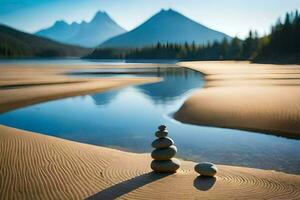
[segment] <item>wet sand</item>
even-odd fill
[[[175,117],[178,120],[187,123],[212,126],[234,128],[257,131],[287,137],[296,138],[300,138],[300,65],[281,65],[251,64],[248,62],[239,62],[229,61],[227,62],[187,62],[179,63],[180,66],[191,68],[203,73],[206,81],[205,87],[196,92],[189,98],[185,102],[181,108],[176,112]]]

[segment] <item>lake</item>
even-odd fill
[[[151,143],[155,138],[154,134],[159,124],[167,124],[170,137],[174,140],[178,150],[177,157],[198,162],[207,161],[222,164],[235,165],[276,170],[292,173],[300,174],[300,140],[291,139],[247,131],[183,124],[173,119],[172,115],[194,91],[204,85],[202,74],[189,69],[169,67],[152,67],[141,71],[122,69],[118,71],[113,69],[87,70],[83,73],[73,72],[71,76],[104,77],[123,77],[146,76],[163,78],[162,82],[140,85],[130,86],[105,92],[68,98],[41,103],[11,111],[0,115],[0,123],[9,126],[41,133],[57,137],[85,143],[109,147],[135,152],[152,152]]]

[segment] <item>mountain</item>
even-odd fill
[[[76,46],[71,45],[67,45],[48,39],[40,37],[30,34],[22,32],[4,25],[0,25],[0,58],[3,57],[80,57],[89,54],[91,51],[91,49],[84,48]]]
[[[225,38],[230,39],[230,37],[223,33],[213,30],[202,25],[171,9],[167,10],[162,10],[158,13],[153,16],[145,22],[136,28],[131,31],[109,39],[99,46],[105,48],[112,47],[131,48],[136,47],[140,47],[152,45],[158,42],[163,43],[182,43],[186,42],[191,43],[194,41],[198,44],[205,44],[210,41],[211,42],[217,40],[219,41]]]
[[[35,33],[36,35],[46,37],[58,41],[65,43],[77,45],[87,47],[95,47],[104,41],[110,38],[123,33],[127,31],[120,26],[113,20],[110,17],[106,12],[99,11],[89,23],[84,21],[80,23],[73,22],[72,24],[68,24],[63,20],[55,22],[54,25],[46,29],[41,30]]]
[[[78,23],[74,22],[70,25],[65,22],[66,21],[61,20],[60,21],[56,21],[55,24],[51,27],[50,28],[39,31],[36,33],[34,34],[36,35],[44,37],[58,41],[63,42],[63,43],[67,41],[71,38],[75,36],[79,30],[80,25]]]

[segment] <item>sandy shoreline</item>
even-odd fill
[[[102,68],[97,66],[76,66],[72,67],[64,66],[59,67],[49,66],[38,67],[38,66],[10,66],[6,67],[0,67],[0,112],[6,112],[10,110],[25,106],[50,100],[99,92],[102,91],[119,87],[123,87],[132,84],[139,84],[160,81],[160,78],[149,78],[151,77],[143,78],[81,78],[66,76],[64,74],[74,69],[87,69]],[[136,67],[128,65],[123,67]],[[105,66],[108,67],[112,66]]]
[[[296,65],[277,65],[251,64],[247,62],[183,62],[178,65],[190,68],[202,72],[205,76],[206,83],[205,87],[196,92],[187,100],[175,115],[176,119],[183,122],[188,123],[221,127],[236,128],[264,132],[281,136],[295,138],[300,138],[300,130],[299,126],[300,122],[300,67]]]
[[[213,199],[261,199],[265,198],[274,199],[296,199],[300,197],[300,176],[271,171],[247,168],[218,165],[219,171],[217,179],[209,179],[197,178],[197,174],[193,170],[193,162],[182,161],[182,166],[178,173],[165,175],[152,173],[149,167],[151,159],[149,154],[139,154],[124,152],[117,150],[74,142],[53,137],[29,132],[3,126],[0,126],[0,150],[1,154],[0,165],[0,199],[81,199],[90,197],[92,199],[110,199],[119,197],[123,199],[192,199],[196,198]]]
[[[149,154],[137,154],[75,142],[0,125],[0,199],[82,199],[86,198],[97,199],[112,199],[116,198],[127,199],[227,199],[296,199],[300,197],[300,176],[279,172],[242,167],[218,165],[219,171],[217,179],[208,179],[198,178],[193,169],[195,163],[182,160],[182,166],[178,173],[166,175],[151,173],[150,164],[151,158]],[[9,69],[0,68],[0,97],[0,113],[19,107],[52,99],[89,93],[127,85],[159,81],[157,78],[136,78],[98,79],[70,78],[62,75],[71,68],[46,67],[42,70],[36,71],[35,67],[20,68],[16,66]],[[17,83],[18,88],[12,88]]]

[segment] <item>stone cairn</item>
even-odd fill
[[[165,136],[169,135],[165,125],[162,125],[157,128],[159,129],[155,134],[158,139],[154,140],[152,143],[152,147],[156,149],[152,150],[151,156],[154,160],[151,163],[151,167],[153,171],[158,172],[167,173],[171,173],[176,172],[177,168],[178,170],[180,166],[180,162],[177,158],[173,158],[177,152],[177,149],[172,139],[168,137]]]

